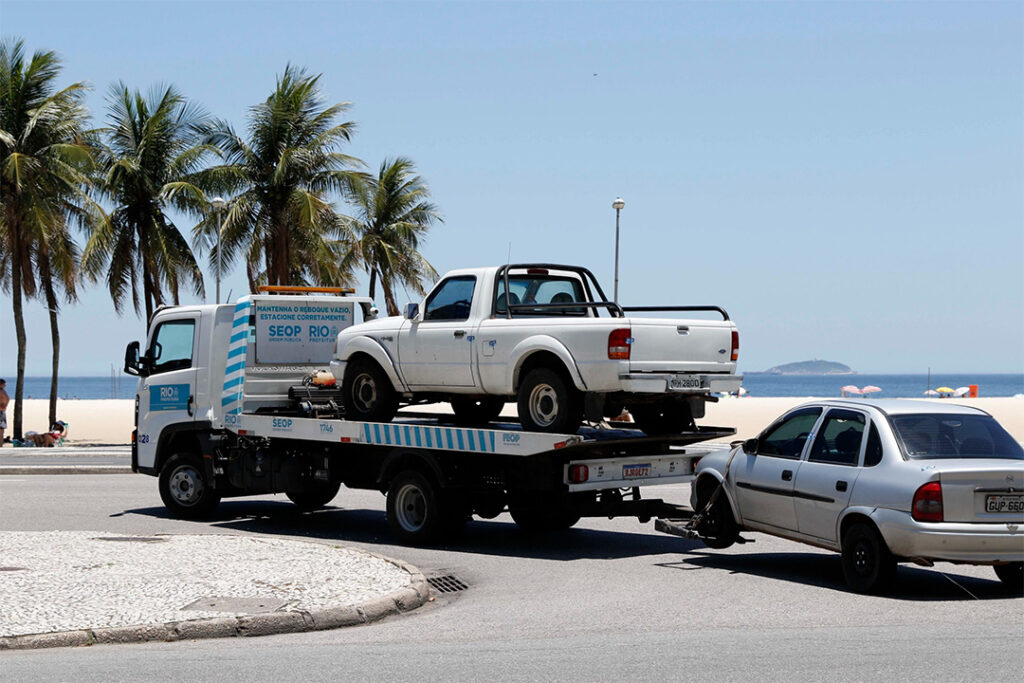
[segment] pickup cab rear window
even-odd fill
[[[552,304],[565,306],[561,309],[556,307],[513,310],[512,317],[543,316],[586,316],[588,309],[580,307],[573,307],[568,304],[588,301],[579,280],[573,278],[545,275],[515,275],[509,277],[507,297],[504,280],[497,282],[494,311],[496,315],[503,316],[507,314],[506,303],[517,304]]]
[[[894,432],[905,455],[912,459],[990,458],[1024,460],[1024,450],[1003,428],[995,419],[987,415],[937,414],[896,415],[890,418]]]

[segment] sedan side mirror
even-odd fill
[[[404,316],[405,318],[410,320],[414,320],[418,317],[419,311],[419,303],[410,303],[407,304]]]
[[[743,451],[748,454],[752,455],[756,455],[758,448],[758,438],[752,438],[744,441],[743,444]]]

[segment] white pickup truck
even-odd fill
[[[583,267],[548,264],[511,264],[503,266],[454,270],[446,274],[420,304],[409,304],[404,316],[384,318],[349,327],[339,334],[330,370],[341,383],[348,419],[390,422],[400,404],[449,400],[458,419],[465,424],[482,424],[496,418],[505,403],[516,399],[521,423],[529,431],[574,433],[584,418],[595,422],[628,408],[640,428],[651,436],[693,430],[695,418],[704,417],[704,403],[712,392],[737,391],[743,378],[736,374],[738,331],[724,310],[716,306],[622,307],[608,300],[592,273]],[[656,311],[698,311],[718,313],[723,320],[625,317],[629,314]]]

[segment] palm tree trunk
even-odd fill
[[[370,269],[370,278],[369,290],[368,295],[371,300],[374,298],[375,292],[377,274],[375,266],[371,264]]]
[[[381,285],[389,317],[390,316],[396,316],[400,314],[395,300],[391,285],[382,274],[381,281]]]
[[[17,343],[17,372],[13,419],[13,439],[22,439],[23,419],[23,400],[26,350],[26,339],[23,313],[22,290],[22,263],[21,256],[16,245],[11,261],[12,277],[12,294]],[[17,233],[17,227],[11,226],[12,232]]]
[[[51,335],[52,355],[51,381],[50,386],[48,424],[53,425],[57,419],[57,402],[59,369],[60,341],[57,312],[57,303],[52,281],[49,263],[44,254],[39,262],[40,273],[43,283],[45,299],[48,310]]]

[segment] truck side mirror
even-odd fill
[[[756,455],[758,448],[758,438],[751,438],[743,442],[743,451],[748,454],[752,455]]]
[[[136,340],[127,345],[125,353],[124,366],[124,372],[131,375],[138,376],[144,376],[149,375],[140,359],[140,343]]]
[[[410,320],[414,320],[418,317],[419,311],[419,303],[409,302],[406,307],[404,317]]]

